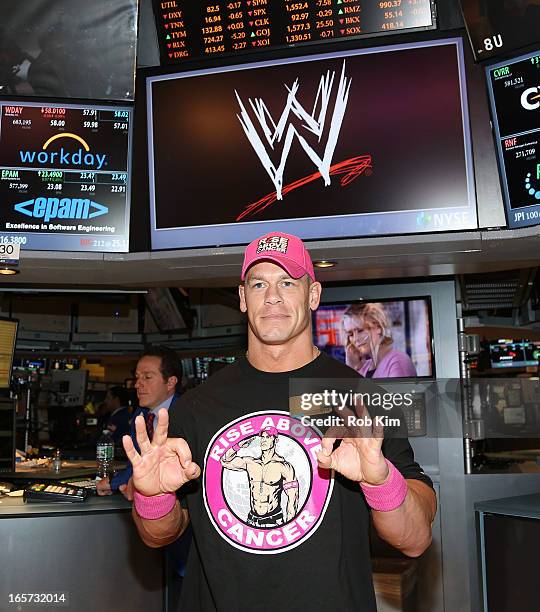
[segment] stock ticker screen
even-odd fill
[[[371,36],[417,29],[430,29],[435,27],[435,10],[433,0],[309,0],[223,0],[219,1],[167,0],[153,0],[163,65],[215,56],[236,55],[304,44],[328,42],[333,40]]]
[[[129,171],[132,110],[125,108],[93,106],[50,105],[11,102],[0,104],[0,200],[2,204],[2,216],[0,224],[0,242],[19,242],[23,248],[43,250],[128,252],[129,190]]]
[[[487,68],[488,83],[504,197],[509,228],[532,226],[540,224],[540,53],[536,52]]]

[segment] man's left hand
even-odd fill
[[[329,430],[322,440],[322,450],[317,453],[318,462],[321,467],[335,470],[350,480],[374,486],[384,484],[389,474],[389,469],[382,451],[383,438],[383,426],[365,426],[358,427],[340,427]],[[359,415],[366,417],[367,411],[363,408]],[[337,439],[341,440],[340,445],[334,449],[334,445]]]

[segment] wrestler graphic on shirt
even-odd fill
[[[238,456],[238,450],[248,446],[254,441],[257,435],[253,435],[241,441],[226,452],[221,459],[221,463],[224,468],[235,471],[247,471],[250,487],[250,503],[251,509],[248,515],[247,524],[260,528],[271,528],[292,520],[297,513],[299,486],[293,466],[282,457],[276,453],[275,447],[278,437],[277,429],[273,427],[263,427],[258,435],[262,453],[258,459],[248,456]],[[281,508],[281,495],[284,490],[287,497],[286,509]]]

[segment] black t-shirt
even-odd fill
[[[187,393],[170,407],[169,437],[183,437],[188,441],[194,460],[202,469],[201,479],[178,491],[182,503],[189,511],[194,537],[189,556],[180,609],[184,612],[265,612],[282,610],[289,612],[329,609],[360,612],[375,612],[376,606],[372,582],[369,543],[369,509],[358,484],[317,467],[316,456],[321,434],[290,417],[289,410],[289,378],[360,378],[356,371],[322,354],[313,361],[294,372],[268,373],[254,369],[245,358],[218,372],[202,385]],[[407,477],[432,483],[414,460],[413,452],[406,437],[384,440],[382,453]],[[230,450],[237,443],[242,448]]]

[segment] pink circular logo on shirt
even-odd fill
[[[253,412],[226,425],[212,439],[207,449],[204,462],[203,490],[205,503],[209,516],[218,533],[231,545],[242,550],[258,554],[274,554],[289,550],[299,545],[315,532],[323,518],[333,490],[333,479],[330,471],[320,468],[317,463],[317,453],[321,448],[321,434],[313,428],[304,426],[285,411]]]

